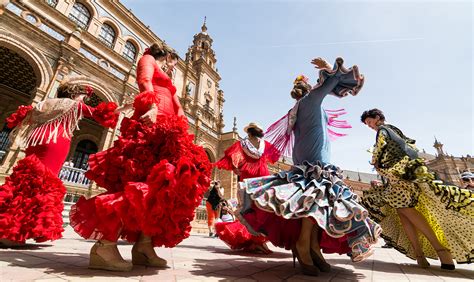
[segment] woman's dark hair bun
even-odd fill
[[[306,95],[311,89],[311,85],[303,81],[299,81],[294,83],[294,86],[290,93],[292,98],[297,99],[298,99]]]
[[[164,44],[161,42],[154,42],[149,48],[149,53],[156,59],[167,55],[167,51]]]
[[[76,95],[80,93],[84,93],[85,92],[85,88],[82,86],[77,84],[73,84],[66,82],[67,83],[62,83],[57,89],[57,98],[72,98]]]

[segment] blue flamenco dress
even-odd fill
[[[330,162],[330,134],[328,134],[328,115],[322,107],[322,102],[329,93],[342,98],[348,94],[356,95],[363,85],[364,78],[359,74],[357,66],[348,69],[344,68],[342,59],[338,58],[332,70],[320,70],[319,83],[307,95],[300,99],[290,113],[289,120],[293,119],[290,131],[283,134],[291,134],[293,166],[290,171],[282,171],[274,175],[247,179],[240,183],[240,197],[242,202],[239,217],[252,233],[266,235],[274,245],[290,249],[298,240],[302,218],[309,218],[322,229],[320,243],[323,252],[332,253],[349,254],[353,261],[360,261],[373,254],[373,247],[381,231],[380,227],[368,217],[368,211],[358,203],[358,198],[342,180],[341,170]]]

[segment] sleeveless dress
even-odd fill
[[[137,70],[137,80],[141,93],[134,98],[134,115],[130,118],[125,118],[121,124],[121,135],[111,148],[91,156],[89,160],[90,169],[85,175],[107,191],[90,199],[82,198],[72,207],[70,215],[71,225],[78,234],[87,239],[116,241],[119,237],[134,243],[141,232],[151,237],[154,246],[174,247],[189,235],[195,211],[210,183],[211,166],[203,148],[193,143],[193,135],[188,134],[188,126],[186,118],[177,116],[177,109],[172,100],[177,91],[171,80],[158,66],[152,56],[147,54],[140,59]],[[149,126],[142,123],[139,118],[148,111],[153,103],[158,109],[158,116],[156,122]]]

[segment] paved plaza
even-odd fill
[[[138,267],[127,273],[113,272],[88,269],[88,253],[93,242],[84,240],[75,234],[71,228],[66,228],[63,239],[51,243],[32,244],[16,249],[0,249],[0,281],[42,281],[46,282],[65,281],[229,281],[387,281],[474,281],[474,265],[457,265],[457,270],[450,272],[440,270],[438,261],[431,261],[432,267],[427,270],[418,268],[414,262],[392,249],[380,248],[383,242],[379,242],[375,254],[363,263],[352,264],[348,256],[325,255],[334,269],[329,273],[323,273],[318,277],[303,276],[298,268],[293,268],[291,252],[272,247],[273,255],[249,254],[231,250],[220,240],[195,233],[174,249],[157,248],[158,254],[168,260],[169,269]],[[118,246],[125,259],[131,260],[131,246],[123,242]]]

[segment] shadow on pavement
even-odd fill
[[[468,278],[472,279],[474,276],[474,270],[458,269],[452,271],[444,270],[440,269],[440,262],[431,260],[431,266],[426,269],[421,268],[417,266],[416,261],[413,261],[413,263],[396,263],[378,260],[370,258],[360,263],[352,263],[355,269],[373,270],[388,273],[397,273],[395,274],[404,273],[407,275],[413,274],[414,275],[425,275],[428,277],[432,276],[436,276],[456,278]],[[328,261],[331,265],[336,264],[348,264],[347,259],[332,258],[334,259],[328,259]]]
[[[179,244],[178,247],[194,249],[209,251],[213,253],[215,253],[234,256],[235,255],[243,257],[247,257],[268,258],[291,258],[291,254],[287,252],[279,252],[275,251],[274,250],[272,254],[268,254],[249,252],[241,250],[233,250],[227,247],[226,248],[219,246],[204,246],[206,247],[193,245]]]
[[[88,277],[114,276],[121,277],[156,275],[162,270],[167,270],[164,268],[150,268],[143,266],[134,266],[133,270],[129,272],[119,272],[100,270],[88,269],[89,255],[87,254],[66,253],[56,252],[19,252],[15,250],[11,251],[3,251],[0,257],[0,261],[7,262],[7,266],[26,267],[30,269],[35,269],[44,273],[62,276],[81,277],[81,278]],[[19,273],[19,277],[21,277],[21,270],[17,270]]]
[[[298,264],[293,269],[293,263],[287,260],[275,261],[268,261],[256,260],[251,257],[228,260],[216,260],[194,259],[193,270],[189,271],[194,275],[201,276],[209,276],[214,278],[229,279],[229,280],[246,278],[249,279],[254,279],[258,281],[285,281],[291,278],[297,281],[309,280],[322,281],[329,281],[336,277],[345,280],[349,279],[355,281],[364,279],[366,275],[357,272],[357,270],[353,271],[336,266],[332,267],[331,272],[327,273],[320,273],[318,277],[307,276],[302,274],[301,270]]]

